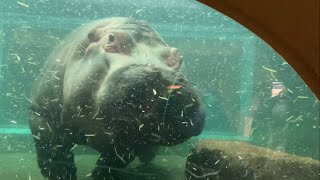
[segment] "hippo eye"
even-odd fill
[[[113,34],[109,34],[108,37],[108,43],[113,43],[115,40],[115,36]]]
[[[99,38],[96,33],[95,30],[94,32],[91,32],[88,34],[88,38],[91,43],[93,42],[97,42],[99,39]]]

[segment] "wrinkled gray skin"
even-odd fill
[[[93,179],[109,179],[116,171],[108,168],[125,168],[138,155],[142,161],[151,161],[154,155],[152,147],[161,146],[169,146],[181,143],[193,136],[198,135],[202,130],[204,122],[204,116],[198,96],[190,86],[179,70],[181,62],[181,57],[177,49],[169,47],[153,29],[145,22],[133,19],[121,18],[109,18],[90,23],[74,31],[53,51],[35,84],[31,97],[31,112],[30,125],[36,147],[38,163],[43,175],[49,179],[76,179],[76,168],[74,162],[73,147],[77,144],[90,146],[100,152],[101,156],[92,174]]]

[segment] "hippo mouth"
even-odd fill
[[[105,52],[110,53],[120,53],[120,52],[119,48],[115,45],[106,44],[105,46],[104,44],[103,50],[104,48]]]

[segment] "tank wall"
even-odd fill
[[[204,132],[198,138],[216,138],[239,139],[249,141],[256,145],[279,149],[304,156],[319,158],[319,102],[301,79],[287,63],[267,45],[257,37],[232,20],[215,11],[191,1],[186,1],[183,5],[177,1],[141,1],[127,5],[127,1],[121,0],[104,2],[100,1],[50,1],[46,2],[28,1],[27,6],[19,4],[15,1],[3,0],[0,13],[0,129],[3,142],[9,142],[4,137],[9,135],[30,136],[27,123],[28,119],[28,98],[32,84],[50,51],[65,35],[80,25],[95,19],[114,16],[128,16],[149,21],[152,25],[169,44],[180,49],[184,58],[183,70],[187,75],[191,82],[201,92],[207,111],[207,119]],[[282,104],[267,106],[273,90],[272,82],[283,82],[287,89],[289,89],[285,106],[285,115],[281,118],[274,117],[273,114],[277,106],[281,108]],[[12,141],[11,150],[25,140],[17,137],[18,141]],[[8,149],[7,143],[3,149]]]

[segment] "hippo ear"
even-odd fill
[[[99,34],[95,28],[94,30],[92,30],[88,33],[87,37],[88,37],[89,42],[93,43],[94,42],[98,42],[100,38],[99,35]]]
[[[169,48],[169,50],[165,53],[163,57],[166,59],[164,59],[167,65],[172,68],[176,70],[177,70],[181,67],[182,61],[182,56],[177,48]]]

